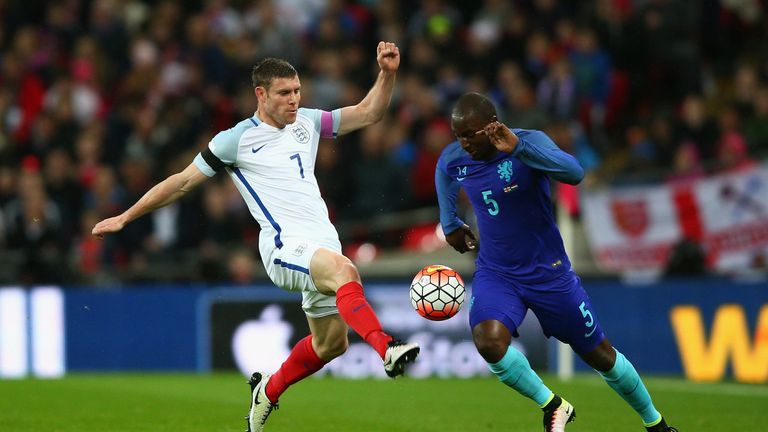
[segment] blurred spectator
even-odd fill
[[[404,209],[408,201],[407,176],[393,160],[387,150],[385,139],[388,121],[384,120],[361,131],[360,141],[360,156],[354,167],[356,181],[354,187],[351,216],[360,219],[370,218],[378,214]]]
[[[62,147],[71,150],[74,137],[70,137],[65,131],[59,129],[59,124],[54,116],[44,110],[36,118],[32,127],[29,147],[26,149],[29,153],[37,155],[41,157],[50,149],[57,147]]]
[[[513,13],[507,14],[502,24],[502,33],[498,46],[503,48],[502,54],[506,60],[513,59],[518,61],[524,57],[527,43],[526,42],[531,25],[525,11],[516,9]]]
[[[573,118],[577,103],[576,84],[575,80],[571,72],[570,64],[567,59],[561,58],[554,63],[549,70],[548,74],[539,82],[537,89],[537,96],[538,106],[551,117],[556,119],[565,120]]]
[[[707,113],[702,97],[698,95],[688,95],[683,101],[681,109],[681,120],[678,126],[678,133],[677,131],[678,142],[686,142],[692,144],[696,149],[701,158],[708,160],[716,157],[716,142],[718,134],[717,126]]]
[[[229,182],[216,181],[207,183],[202,192],[202,205],[191,203],[190,206],[198,209],[202,208],[202,215],[192,223],[188,225],[187,240],[194,239],[188,242],[195,246],[199,255],[199,273],[202,280],[207,281],[219,281],[227,279],[229,271],[226,264],[229,257],[228,252],[243,242],[243,229],[241,221],[237,214],[233,212],[229,202],[231,194],[230,188],[234,187]],[[240,197],[235,190],[234,194]]]
[[[61,219],[60,211],[56,203],[51,200],[45,190],[42,176],[39,172],[39,162],[32,157],[25,159],[23,170],[18,183],[18,198],[11,201],[5,206],[5,217],[7,233],[7,245],[12,248],[27,247],[36,248],[47,243],[56,243],[60,240],[58,236]]]
[[[737,132],[731,131],[722,135],[718,144],[718,150],[717,167],[720,172],[735,172],[747,170],[756,167],[756,162],[748,156],[746,143],[742,135]]]
[[[600,167],[601,163],[600,156],[592,146],[579,123],[574,121],[569,123],[562,121],[552,121],[545,130],[548,136],[563,150],[575,156],[586,173],[586,177],[593,176]]]
[[[330,49],[324,49],[312,54],[310,67],[314,72],[315,76],[312,82],[312,103],[323,109],[330,109],[339,106],[344,84],[344,63],[337,51]]]
[[[595,129],[595,133],[601,133],[605,122],[607,100],[609,95],[611,66],[610,59],[605,51],[600,46],[594,31],[588,28],[582,28],[577,31],[575,45],[569,56],[576,89],[581,101],[579,108],[579,115],[584,127],[590,130]]]
[[[95,210],[102,215],[116,215],[125,206],[126,200],[125,191],[122,186],[118,184],[118,179],[113,168],[106,166],[99,166],[95,172],[92,181],[91,186],[87,191],[84,198],[85,206],[89,209]]]
[[[485,0],[482,7],[475,15],[468,28],[466,44],[468,49],[468,58],[463,63],[466,74],[481,74],[487,79],[491,79],[498,62],[498,53],[495,49],[501,38],[503,24],[512,12],[512,7],[508,2],[501,0]]]
[[[534,16],[533,20],[537,28],[543,29],[549,33],[554,33],[556,24],[566,12],[566,7],[563,2],[560,2],[556,0],[533,0],[531,3],[532,10],[534,11]]]
[[[651,117],[649,128],[649,138],[655,145],[657,153],[656,167],[664,169],[669,169],[673,164],[675,151],[677,146],[675,140],[674,131],[671,116],[664,111],[661,111]]]
[[[303,34],[305,33],[313,18],[321,12],[327,2],[326,0],[282,0],[274,2],[278,10],[278,16],[283,17],[286,21],[286,25],[293,31],[298,34]],[[273,0],[264,0],[267,1],[275,1]]]
[[[39,172],[39,161],[28,157],[24,162],[18,186],[19,190],[17,199],[8,203],[5,209],[5,220],[7,232],[7,247],[14,249],[22,249],[25,253],[19,273],[19,281],[23,284],[48,283],[64,283],[68,278],[65,238],[62,237],[60,229],[61,221],[59,209],[53,201],[49,199],[44,187],[42,176]]]
[[[569,57],[576,83],[577,90],[582,96],[586,102],[595,106],[603,106],[608,96],[609,75],[611,66],[609,57],[600,46],[595,34],[591,29],[583,28],[576,31],[575,46],[571,51]]]
[[[69,153],[63,149],[54,148],[47,154],[44,164],[44,179],[46,191],[58,208],[60,213],[61,223],[61,234],[64,238],[65,243],[71,238],[78,233],[83,202],[83,191],[79,186],[74,175],[75,170]]]
[[[742,130],[741,119],[738,109],[738,105],[735,104],[731,105],[726,105],[722,110],[718,118],[719,128],[720,134],[717,145],[717,168],[722,171],[734,172],[750,168],[756,165],[755,161],[751,159],[747,153],[748,147]]]
[[[429,122],[421,135],[410,177],[410,187],[415,206],[433,206],[437,198],[434,181],[434,174],[438,159],[445,146],[455,140],[447,120],[441,117],[433,119]]]
[[[686,182],[698,179],[703,177],[705,173],[698,148],[693,142],[687,141],[683,141],[678,147],[673,157],[673,164],[672,169],[667,176],[667,181],[671,183]]]
[[[494,104],[498,108],[500,118],[505,118],[504,113],[510,109],[510,101],[508,98],[512,93],[516,87],[524,84],[525,79],[524,74],[520,65],[513,61],[505,61],[500,64],[496,74],[494,85],[490,92],[490,97]]]
[[[586,138],[580,125],[575,122],[569,124],[559,121],[553,121],[545,130],[548,136],[563,150],[575,156],[585,171],[585,176],[582,181],[582,185],[592,185],[595,181],[595,176],[600,164],[599,157]],[[580,217],[581,212],[579,186],[556,182],[552,182],[557,203],[571,217],[576,218]]]
[[[539,30],[531,34],[526,43],[526,55],[524,63],[525,71],[529,79],[537,81],[544,77],[547,73],[549,66],[554,60],[555,52],[551,49],[549,36],[543,31]]]
[[[203,191],[203,200],[202,204],[203,214],[203,219],[200,223],[199,231],[200,241],[204,248],[209,246],[216,248],[223,252],[223,250],[241,240],[238,224],[236,219],[232,214],[227,203],[228,198],[227,185],[220,182],[214,182],[206,186]]]
[[[705,260],[705,255],[699,243],[690,239],[683,239],[674,245],[670,253],[664,273],[668,277],[692,277],[704,275],[706,273]]]
[[[446,2],[442,0],[421,0],[419,9],[414,12],[408,23],[408,31],[411,37],[422,37],[426,38],[437,47],[441,54],[449,58],[456,57],[456,53],[454,47],[458,41],[460,26],[462,23],[462,18],[459,12]]]
[[[17,192],[17,183],[18,181],[17,170],[13,167],[6,165],[0,165],[0,209],[2,209],[11,201],[15,199]]]
[[[227,261],[228,263],[228,280],[237,285],[247,285],[255,282],[255,266],[259,265],[254,256],[254,253],[248,249],[244,248],[239,248],[230,254]]]
[[[414,39],[411,43],[411,50],[406,53],[407,62],[409,70],[412,74],[418,76],[423,80],[432,81],[436,78],[438,66],[439,58],[435,48],[427,39],[419,37]]]
[[[628,171],[635,173],[646,172],[652,170],[656,166],[656,162],[658,158],[658,154],[655,143],[651,140],[645,128],[641,125],[632,125],[626,131],[626,141],[629,147],[630,159]]]
[[[504,116],[502,120],[511,127],[516,128],[535,129],[542,130],[549,123],[550,119],[546,113],[537,106],[535,93],[529,84],[523,81],[520,81],[511,88],[506,96],[509,98],[509,110]]]
[[[337,144],[321,141],[318,150],[315,166],[315,173],[322,196],[325,201],[329,211],[329,216],[332,221],[337,221],[340,215],[345,212],[349,214],[350,197],[354,188],[349,170],[343,169],[340,164],[341,150]]]
[[[205,15],[196,15],[191,17],[186,21],[185,32],[185,42],[182,48],[182,55],[185,62],[202,69],[202,77],[207,86],[225,88],[232,83],[231,78],[232,74],[230,64],[222,46],[217,43],[215,28],[210,28]],[[157,63],[157,58],[153,58],[153,63]]]
[[[45,90],[44,84],[40,77],[32,70],[28,69],[21,57],[13,52],[6,52],[3,56],[3,60],[0,66],[0,85],[14,92],[13,102],[6,114],[5,121],[11,136],[18,144],[25,144],[29,138],[32,123],[42,109]]]
[[[750,117],[753,113],[754,108],[753,101],[758,90],[760,82],[759,81],[756,68],[749,64],[742,64],[737,69],[734,75],[734,85],[733,106],[737,111],[737,115],[744,118]]]
[[[764,86],[759,89],[754,95],[754,109],[752,115],[746,118],[744,124],[744,129],[750,153],[764,157],[768,154],[768,87]]]
[[[104,242],[91,235],[91,231],[94,225],[99,222],[100,218],[99,214],[93,210],[87,210],[83,215],[81,219],[78,234],[74,237],[73,252],[73,260],[75,264],[75,269],[78,276],[81,281],[91,281],[95,279],[102,270],[103,260],[103,252]]]
[[[697,33],[697,10],[699,6],[696,2],[690,2],[682,0],[645,1],[638,9],[634,17],[637,26],[631,32],[633,43],[630,47],[630,52],[635,54],[643,66],[643,73],[648,81],[645,97],[650,97],[652,101],[665,101],[701,91],[701,77],[699,63],[699,51],[693,39]]]
[[[374,14],[373,19],[375,24],[372,36],[374,40],[386,40],[395,42],[399,46],[407,46],[405,41],[406,33],[404,26],[404,19],[401,14],[398,0],[378,0],[373,2]]]
[[[450,106],[450,102],[455,101],[465,90],[465,83],[464,78],[456,66],[452,64],[442,66],[438,69],[436,83],[434,87],[438,100],[441,101],[443,106]],[[442,113],[448,114],[447,108]]]

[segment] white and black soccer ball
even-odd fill
[[[464,283],[461,277],[455,270],[443,265],[431,265],[423,268],[414,277],[410,287],[410,297],[412,306],[424,318],[435,321],[440,321],[448,319],[456,315],[463,305],[465,298],[465,290]]]

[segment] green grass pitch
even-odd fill
[[[15,432],[113,432],[118,431],[189,432],[244,431],[249,391],[243,377],[233,374],[194,375],[176,374],[117,374],[89,375],[74,374],[60,380],[0,380],[0,431]],[[346,380],[324,377],[302,381],[283,395],[280,409],[274,412],[266,428],[267,432],[382,431],[446,432],[541,431],[541,413],[535,405],[491,377],[467,380],[449,379]],[[668,378],[645,378],[657,406],[680,431],[718,431],[763,430],[768,419],[768,386],[729,383],[699,384]],[[580,375],[571,381],[562,382],[551,376],[542,377],[553,390],[565,396],[577,408],[577,420],[568,427],[568,432],[643,431],[640,419],[598,376]]]

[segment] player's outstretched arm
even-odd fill
[[[96,224],[92,230],[92,235],[102,239],[105,234],[121,231],[126,224],[145,214],[167,205],[177,200],[209,177],[202,173],[194,164],[191,164],[181,172],[170,176],[156,185],[147,192],[132,206],[120,215],[103,220]]]
[[[377,60],[380,70],[376,81],[362,101],[356,105],[342,108],[338,134],[342,135],[375,123],[382,119],[389,105],[394,87],[396,72],[399,68],[400,58],[399,49],[394,43],[380,41],[377,47]]]

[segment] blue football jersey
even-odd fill
[[[456,199],[460,187],[464,189],[475,211],[479,234],[479,253],[476,263],[477,268],[487,268],[508,274],[524,282],[550,281],[571,269],[570,262],[565,252],[561,236],[555,221],[550,194],[550,178],[572,184],[578,183],[584,177],[584,171],[576,159],[562,150],[543,132],[535,130],[511,129],[520,139],[513,153],[498,152],[490,161],[474,161],[457,141],[448,145],[441,154],[435,171],[442,230],[447,234],[457,229],[464,223],[456,214]]]

